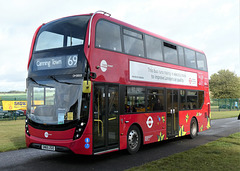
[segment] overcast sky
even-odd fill
[[[27,66],[31,42],[34,33],[38,26],[49,21],[66,16],[80,14],[91,13],[99,10],[103,10],[112,14],[112,17],[150,31],[193,47],[204,51],[208,60],[209,76],[217,72],[221,69],[228,69],[236,74],[240,77],[240,51],[239,47],[240,31],[239,26],[240,14],[239,10],[240,6],[239,0],[145,0],[66,0],[10,0],[6,1],[0,0],[0,91],[20,90],[24,91],[26,87],[25,82],[27,75]]]

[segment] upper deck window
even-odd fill
[[[206,60],[205,55],[200,53],[196,53],[197,55],[197,63],[198,69],[202,70],[207,71],[207,64]]]
[[[140,33],[135,32],[125,29],[123,30],[124,47],[125,52],[132,55],[143,57],[144,55],[143,37],[144,36]]]
[[[104,49],[112,51],[123,52],[124,54],[148,58],[153,60],[160,61],[185,67],[207,71],[207,64],[205,55],[201,53],[195,51],[188,48],[185,48],[179,45],[169,41],[164,41],[163,39],[150,35],[144,33],[137,30],[132,29],[116,23],[102,19],[97,22],[96,28],[96,32],[95,47]]]
[[[146,47],[147,57],[154,60],[163,61],[162,48],[162,42],[161,40],[151,36],[146,35],[145,37],[146,43]]]
[[[70,46],[83,45],[84,41],[83,39],[74,38],[69,36],[67,38],[67,46],[69,47]]]
[[[184,55],[183,47],[179,46],[178,47],[179,61],[179,65],[184,66],[185,66],[185,62]]]
[[[177,50],[176,46],[168,43],[164,42],[164,47],[163,45],[164,52],[164,56],[165,62],[171,63],[174,64],[178,64],[178,59]]]
[[[95,46],[97,47],[106,49],[120,52],[122,51],[121,40],[120,30],[120,26],[104,20],[100,20],[97,24],[96,29],[96,39]]]
[[[39,35],[38,40],[36,46],[35,51],[38,51],[48,49],[59,48],[63,47],[64,37],[64,35],[51,32],[47,31],[44,31]]]
[[[188,49],[185,48],[185,55],[186,67],[195,68],[197,68],[196,63],[195,55],[195,51]]]
[[[52,49],[59,48],[75,46],[79,45],[83,45],[85,37],[87,26],[88,21],[90,17],[91,16],[75,16],[73,17],[69,17],[57,20],[49,23],[42,26],[38,33],[35,45],[35,51],[39,51]]]

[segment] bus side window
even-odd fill
[[[97,24],[96,29],[96,38],[95,47],[102,48],[109,50],[121,52],[122,50],[121,41],[120,30],[120,26],[104,20],[100,20]]]
[[[198,69],[202,70],[207,71],[207,67],[206,58],[204,55],[205,54],[197,53],[196,52],[197,62]]]
[[[162,46],[162,42],[161,40],[151,36],[147,35],[145,35],[146,45],[147,58],[160,61],[163,61]]]
[[[197,91],[187,91],[187,105],[188,109],[197,109],[198,107],[197,106],[197,102],[198,101],[197,97],[198,99],[197,95]]]
[[[179,46],[176,48],[178,48],[179,60],[179,65],[184,66],[185,66],[185,62],[184,55],[183,47]]]
[[[149,112],[153,112],[160,111],[164,110],[164,90],[153,90],[155,89],[151,90],[152,89],[148,90],[147,101],[147,111]]]
[[[145,112],[145,88],[141,87],[127,87],[126,93],[125,96],[125,112],[128,113]]]
[[[204,91],[199,91],[198,94],[198,105],[201,110],[201,108],[204,102]]]
[[[164,61],[170,63],[178,65],[178,57],[177,50],[176,46],[165,42],[163,43],[164,47],[163,45],[164,55]]]
[[[196,63],[195,55],[195,51],[188,49],[185,48],[184,51],[185,49],[185,57],[186,67],[195,68],[197,68]]]
[[[140,33],[135,32],[125,29],[123,29],[123,35],[124,45],[124,49],[125,53],[132,55],[143,57],[144,57],[144,52],[143,35]]]
[[[186,90],[180,90],[180,110],[186,110],[187,109],[186,102]]]

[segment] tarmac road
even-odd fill
[[[148,162],[152,161],[177,153],[188,150],[197,146],[204,144],[222,137],[224,137],[236,132],[240,132],[240,120],[237,120],[237,118],[229,118],[227,119],[220,119],[211,121],[212,126],[209,130],[202,132],[194,139],[190,139],[186,137],[179,138],[158,143],[150,144],[143,146],[137,154],[133,155],[128,155],[125,150],[107,154],[98,156],[85,156],[63,153],[46,151],[34,149],[22,149],[22,150],[0,153],[0,171],[12,170],[16,170],[47,171],[56,171],[87,170],[122,170],[141,165]]]

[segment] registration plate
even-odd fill
[[[51,151],[55,151],[55,146],[46,145],[42,145],[41,148],[41,149]]]

